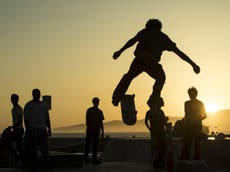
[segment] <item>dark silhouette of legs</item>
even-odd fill
[[[155,79],[155,83],[153,86],[153,91],[151,96],[150,99],[154,97],[160,97],[161,91],[164,85],[165,81],[165,73],[161,65],[157,63],[153,64],[151,63],[147,63],[137,58],[135,58],[132,63],[130,67],[128,72],[124,75],[123,76],[119,83],[114,91],[112,99],[113,99],[112,102],[114,106],[118,106],[119,101],[120,101],[127,90],[132,80],[144,71],[150,76]]]
[[[200,160],[200,139],[199,138],[195,138],[194,143],[194,147],[195,145],[194,150],[194,158],[192,159],[196,160]]]
[[[191,151],[193,140],[194,142],[194,146],[193,159],[195,160],[199,160],[200,158],[200,144],[201,138],[202,126],[201,124],[197,124],[195,125],[188,125],[186,131],[184,139],[184,141],[182,149],[182,159],[189,160],[191,159]]]
[[[21,158],[23,158],[23,139],[24,129],[23,128],[21,129],[17,129],[19,130],[15,132],[17,132],[15,136],[16,146],[17,149]]]
[[[41,161],[42,165],[49,165],[47,164],[48,162],[49,153],[48,148],[48,136],[46,131],[41,131],[41,129],[38,133],[38,146],[40,150],[41,154]]]
[[[99,140],[99,134],[94,134],[93,137],[92,154],[93,152],[93,161],[96,161],[97,159],[97,151]]]
[[[154,167],[157,168],[163,167],[165,166],[165,162],[166,146],[166,138],[162,135],[159,134],[158,136],[151,136],[151,151],[153,163]]]
[[[155,65],[150,65],[145,68],[144,71],[150,76],[155,79],[155,84],[154,82],[152,94],[150,97],[150,99],[151,99],[155,97],[160,97],[162,88],[163,88],[165,81],[166,78],[165,73],[161,65],[159,64],[153,64]]]
[[[89,151],[90,147],[91,139],[91,135],[88,133],[86,133],[85,146],[84,155],[84,159],[87,164],[87,161],[89,161],[88,156]]]
[[[118,106],[118,104],[127,90],[132,80],[137,76],[144,71],[142,65],[137,61],[139,60],[134,59],[129,69],[128,73],[124,74],[120,81],[116,88],[115,88],[112,99],[113,99],[112,102],[114,106]]]
[[[164,136],[160,136],[159,139],[159,149],[158,156],[160,165],[163,166],[165,165],[165,161],[166,147],[166,140]]]
[[[151,133],[151,156],[153,163],[156,158],[157,156],[157,148],[156,144],[157,146],[157,141],[156,137],[154,137]]]
[[[191,153],[191,149],[193,138],[192,132],[191,129],[189,129],[187,128],[185,135],[183,144],[182,149],[182,153],[181,158],[185,160],[190,160]]]
[[[192,139],[193,138],[187,138],[189,137],[185,138],[184,137],[184,141],[182,149],[182,156],[181,156],[183,160],[190,160],[191,149]]]
[[[22,129],[19,129],[17,128],[13,130],[11,139],[10,140],[9,148],[10,152],[14,155],[17,161],[18,161],[23,158],[23,137],[24,131],[23,127]],[[11,145],[15,140],[16,145],[16,149]]]
[[[194,150],[193,159],[196,160],[200,160],[200,147],[201,137],[202,129],[202,125],[198,125],[193,129],[195,129],[194,138]]]
[[[39,165],[45,166],[44,167],[48,165],[49,156],[48,145],[48,137],[47,132],[48,131],[35,128],[33,128],[31,129],[26,131],[25,136],[25,155],[24,155],[26,166],[27,166],[31,168],[35,168]],[[40,152],[40,156],[39,154]]]
[[[85,145],[84,156],[84,160],[87,164],[89,162],[89,158],[88,156],[90,148],[91,143],[92,141],[92,150],[93,158],[92,156],[93,163],[98,163],[97,160],[97,151],[99,140],[99,133],[88,133],[86,134]]]
[[[21,160],[23,163],[24,157],[23,143],[23,139],[24,129],[22,128],[20,129],[14,129],[13,131],[13,135],[16,145],[16,150],[17,150],[19,154],[18,158],[20,158],[17,160]]]

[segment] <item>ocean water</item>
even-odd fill
[[[150,138],[150,134],[146,132],[137,132],[135,133],[105,133],[105,137],[116,138],[146,138],[146,139]],[[52,133],[51,139],[52,138],[83,138],[85,137],[85,133]],[[228,134],[225,138],[225,140],[230,140],[230,134]],[[209,135],[208,140],[215,140],[215,137],[211,136],[210,137]],[[0,132],[0,136],[1,138],[1,134]]]
[[[137,133],[105,133],[105,137],[116,138],[134,138],[132,139],[139,138],[144,138],[148,139],[149,138],[150,140],[150,134],[146,132],[139,132]],[[51,137],[54,138],[83,138],[85,137],[85,133],[53,133]],[[211,136],[210,137],[209,135],[208,140],[215,140],[215,137]],[[225,138],[225,140],[230,140],[230,135],[227,135]],[[180,139],[179,137],[178,139]]]
[[[146,132],[139,132],[137,133],[105,133],[105,137],[121,138],[150,138],[150,134]],[[67,137],[78,138],[85,137],[85,133],[53,133],[51,137],[56,137],[69,138]]]

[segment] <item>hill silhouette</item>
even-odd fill
[[[145,126],[144,119],[140,119],[142,120],[137,120],[136,124],[131,126],[126,125],[120,120],[116,120],[105,122],[104,121],[104,126],[105,132],[112,133],[114,132],[119,133],[124,133],[131,132],[129,133],[136,132],[148,132],[147,128]],[[60,133],[66,133],[64,132],[73,133],[84,133],[86,128],[85,124],[78,124],[76,125],[69,126],[63,127],[55,128],[54,127],[53,132]],[[173,125],[176,121],[177,120],[182,118],[180,117],[169,117],[169,121],[173,123]]]
[[[228,134],[230,133],[230,110],[228,109],[224,110],[221,110],[214,113],[210,113],[208,114],[208,118],[205,120],[204,120],[203,124],[209,126],[209,128],[210,132],[215,130],[215,128],[217,128],[217,132],[220,132]]]
[[[209,113],[207,119],[203,121],[203,125],[209,126],[209,130],[210,132],[215,130],[216,127],[218,132],[222,132],[228,134],[230,133],[230,110],[228,109],[226,110],[221,110],[214,113]],[[105,122],[104,123],[105,132],[110,133],[120,133],[139,132],[148,132],[147,128],[146,128],[144,123],[144,119],[140,119],[142,120],[137,120],[136,124],[132,126],[125,125],[121,120],[116,120]],[[58,133],[84,133],[86,128],[85,124],[78,124],[74,125],[62,127],[56,128],[53,129],[53,132]],[[169,123],[170,121],[174,125],[177,120],[182,119],[182,117],[169,117]]]

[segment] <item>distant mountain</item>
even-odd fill
[[[203,124],[209,126],[209,128],[210,132],[214,131],[216,128],[217,132],[229,133],[228,134],[230,133],[230,110],[228,109],[225,110],[221,110],[214,113],[210,113],[206,116],[208,116],[207,119],[204,120]]]
[[[116,120],[105,122],[104,123],[104,128],[105,132],[111,133],[116,132],[120,133],[125,132],[148,132],[148,131],[145,125],[144,120],[145,119],[140,119],[142,120],[137,120],[136,124],[131,126],[126,125],[120,120]],[[81,133],[85,132],[86,128],[85,124],[79,124],[70,126],[63,127],[55,128],[54,127],[53,132],[60,133],[67,133],[65,132],[72,133]],[[173,123],[173,124],[179,119],[181,119],[181,117],[169,117],[169,121]]]
[[[222,110],[220,111],[215,112],[217,113],[212,113],[208,114],[208,118],[203,121],[203,125],[209,126],[209,131],[211,132],[215,130],[215,128],[218,132],[229,133],[230,133],[230,110]],[[142,119],[137,121],[135,125],[131,126],[126,125],[120,120],[116,120],[105,122],[104,121],[104,126],[105,132],[115,132],[119,133],[128,132],[148,132],[146,126],[145,128],[144,119]],[[54,127],[53,132],[58,133],[84,133],[86,129],[86,128],[85,124],[77,124],[77,125],[55,128]],[[170,121],[174,125],[177,120],[182,119],[182,117],[169,117],[169,123]]]

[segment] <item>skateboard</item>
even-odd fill
[[[136,115],[137,113],[136,109],[135,108],[135,103],[134,99],[135,95],[134,94],[132,95],[128,95],[126,94],[121,100],[121,108],[122,118],[123,122],[127,125],[134,125],[136,123],[137,119]]]
[[[45,102],[49,110],[51,110],[51,96],[47,95],[43,95],[45,96],[42,96],[42,101]]]

